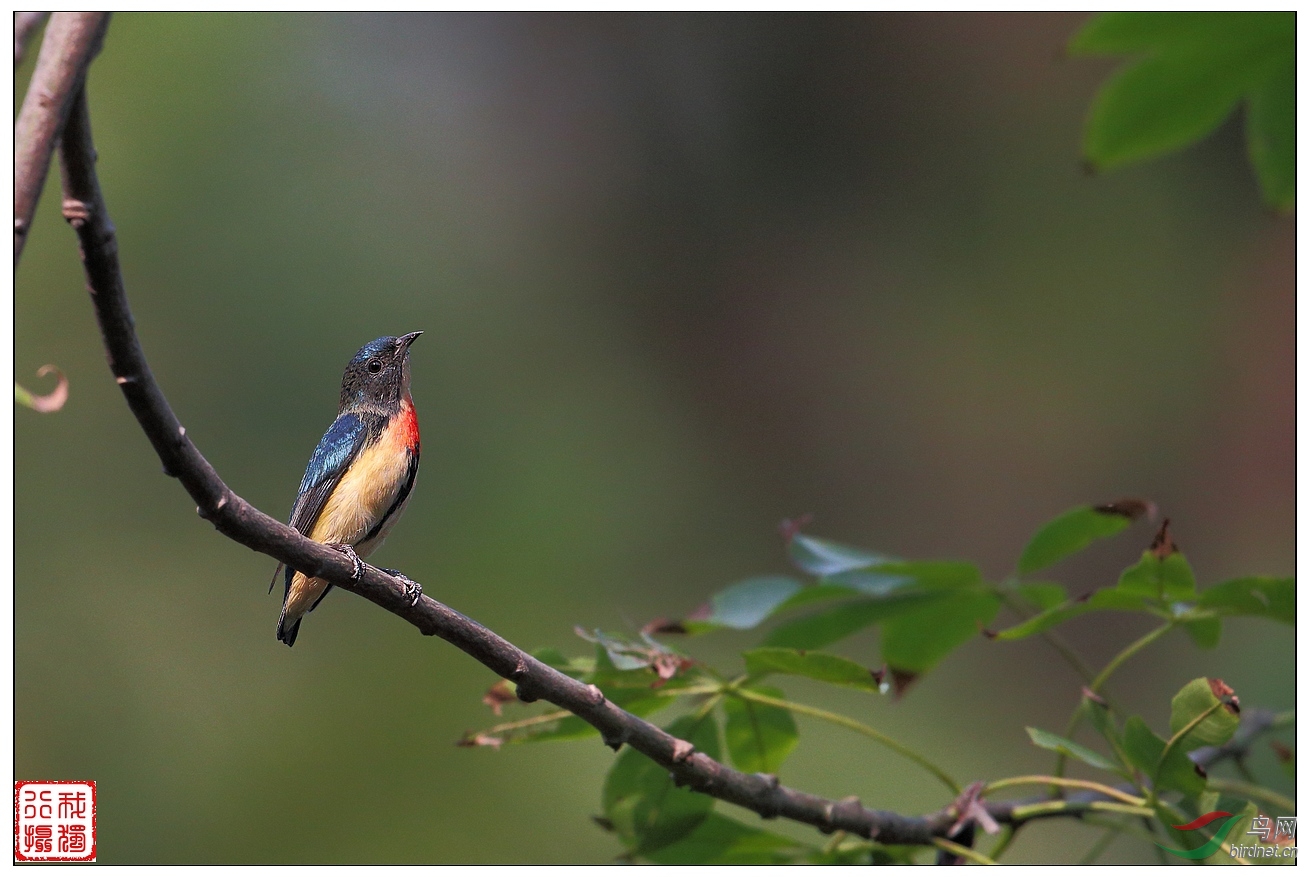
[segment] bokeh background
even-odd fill
[[[810,511],[810,533],[907,557],[975,559],[991,577],[1007,575],[1031,531],[1071,505],[1138,494],[1158,502],[1204,585],[1242,574],[1294,572],[1294,220],[1262,209],[1237,118],[1190,151],[1101,177],[1084,173],[1077,150],[1085,109],[1116,62],[1063,57],[1080,15],[611,15],[116,15],[89,81],[93,124],[136,322],[156,374],[191,436],[236,491],[275,516],[286,516],[309,452],[334,414],[340,370],[358,346],[379,335],[426,329],[414,352],[414,392],[423,425],[423,471],[406,517],[374,560],[406,571],[436,596],[523,646],[586,652],[574,624],[631,634],[653,616],[679,616],[734,580],[787,569],[777,522]],[[102,862],[605,862],[620,846],[591,821],[612,754],[597,741],[470,751],[454,741],[495,719],[478,700],[494,676],[459,652],[341,591],[310,616],[294,651],[273,640],[280,596],[265,593],[274,562],[216,535],[159,465],[109,377],[53,176],[16,278],[15,374],[41,391],[35,368],[57,362],[73,386],[61,413],[15,412],[15,769],[18,777],[96,779]],[[951,656],[898,703],[784,682],[789,695],[851,712],[969,779],[1045,770],[1051,759],[1028,744],[1023,725],[1062,729],[1079,682],[1044,644],[976,641]],[[1196,675],[1223,676],[1250,706],[1294,706],[1294,632],[1267,622],[1236,622],[1210,653],[1177,634],[1133,661],[1111,687],[1157,727],[1167,722],[1169,696]],[[911,813],[942,806],[941,790],[917,768],[851,734],[801,719],[802,741],[781,777],[809,791]],[[1074,591],[1108,583],[1151,540],[1146,523],[1058,569]],[[1098,833],[1054,822],[1025,829],[1012,851],[1015,861],[1075,861]],[[1143,620],[1097,614],[1069,625],[1069,637],[1097,663],[1146,630]],[[722,636],[679,644],[731,670],[754,638]],[[1139,841],[1121,841],[1107,861],[1154,860]],[[845,653],[872,662],[876,639],[853,639]],[[1278,772],[1263,749],[1252,766],[1266,777]],[[808,827],[769,825],[813,840]]]

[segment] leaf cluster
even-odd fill
[[[1210,134],[1241,102],[1247,106],[1246,128],[1248,153],[1268,205],[1290,211],[1295,201],[1296,143],[1296,17],[1294,12],[1169,12],[1131,13],[1117,12],[1097,14],[1070,42],[1070,52],[1077,55],[1130,54],[1135,59],[1113,75],[1095,98],[1085,130],[1084,151],[1093,168],[1110,169],[1185,147]]]
[[[1143,614],[1160,622],[1152,633],[1126,648],[1089,683],[1064,735],[1029,727],[1031,742],[1058,755],[1054,772],[1040,782],[1092,790],[1102,797],[1090,803],[1054,798],[1019,813],[1018,821],[1055,812],[1103,811],[1098,815],[1125,820],[1117,831],[1146,815],[1161,833],[1215,799],[1216,792],[1189,753],[1227,743],[1238,726],[1238,698],[1218,680],[1194,679],[1174,697],[1169,732],[1156,734],[1140,716],[1118,714],[1099,693],[1111,674],[1131,656],[1177,626],[1204,648],[1217,644],[1225,618],[1248,615],[1294,625],[1296,592],[1291,578],[1246,577],[1200,589],[1165,520],[1150,547],[1108,587],[1071,599],[1060,583],[1029,579],[1155,511],[1139,499],[1071,509],[1039,529],[1019,557],[1013,577],[988,583],[974,564],[957,561],[909,561],[785,529],[788,557],[797,574],[756,577],[726,587],[682,620],[653,622],[634,637],[578,629],[594,650],[587,656],[567,657],[556,649],[541,649],[534,656],[569,675],[597,686],[616,704],[643,718],[679,704],[682,713],[663,725],[669,733],[747,773],[777,774],[800,741],[797,714],[833,722],[917,762],[959,797],[963,788],[925,756],[859,720],[788,699],[775,680],[791,676],[870,693],[903,695],[913,681],[981,632],[998,643],[1053,633],[1056,626],[1086,613],[1109,611]],[[617,757],[604,785],[598,822],[622,841],[628,858],[667,864],[910,861],[916,851],[838,835],[824,845],[802,843],[716,812],[714,798],[676,785],[668,771],[628,748]],[[494,726],[465,738],[469,745],[572,739],[597,733],[577,716],[560,710]],[[723,630],[760,631],[759,643],[742,654],[743,670],[725,673],[668,644],[669,637],[710,635]],[[881,666],[870,666],[829,650],[856,633],[877,630]],[[1110,775],[1106,783],[1063,779],[1068,758]],[[1071,739],[1083,721],[1102,737],[1104,753]],[[498,683],[486,700],[495,709],[514,699],[511,683]],[[988,629],[1004,605],[1021,618],[996,634]],[[988,793],[1033,778],[994,781]]]

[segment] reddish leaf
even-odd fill
[[[1223,704],[1225,709],[1235,716],[1240,713],[1240,702],[1233,689],[1221,679],[1215,678],[1206,678],[1212,693]]]
[[[1156,505],[1152,501],[1135,498],[1124,498],[1119,500],[1094,506],[1094,510],[1103,514],[1113,514],[1122,516],[1134,521],[1144,516],[1153,519],[1157,511]]]
[[[1173,539],[1169,527],[1170,521],[1167,517],[1163,522],[1150,547],[1150,551],[1157,559],[1162,560],[1169,556],[1179,552],[1179,548]]]
[[[496,716],[501,716],[503,705],[518,700],[514,687],[506,680],[500,680],[488,689],[482,698],[482,702],[490,708]]]
[[[477,747],[481,746],[488,747],[499,750],[503,742],[502,738],[482,733],[466,733],[465,736],[458,741],[457,745],[461,747]]]
[[[665,618],[661,617],[653,620],[642,627],[641,632],[644,634],[687,634],[687,629],[680,621],[672,621]],[[708,614],[708,603],[703,608]]]
[[[900,698],[904,693],[917,679],[919,674],[913,672],[901,670],[896,668],[890,668],[892,679],[894,694],[895,698]]]

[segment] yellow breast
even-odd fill
[[[357,545],[383,514],[391,507],[404,483],[409,468],[409,458],[398,430],[390,430],[375,443],[364,450],[330,496],[310,535],[314,541]]]

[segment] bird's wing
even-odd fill
[[[332,492],[348,468],[351,461],[367,441],[368,430],[362,420],[356,414],[342,414],[334,421],[315,448],[304,475],[288,525],[307,535],[312,529]],[[284,569],[284,564],[278,564],[269,587],[270,593]],[[292,570],[287,569],[286,584],[290,588]]]
[[[352,412],[341,415],[333,422],[316,447],[307,466],[289,522],[290,526],[304,534],[311,532],[332,493],[355,457],[367,441],[368,431],[362,419]]]

